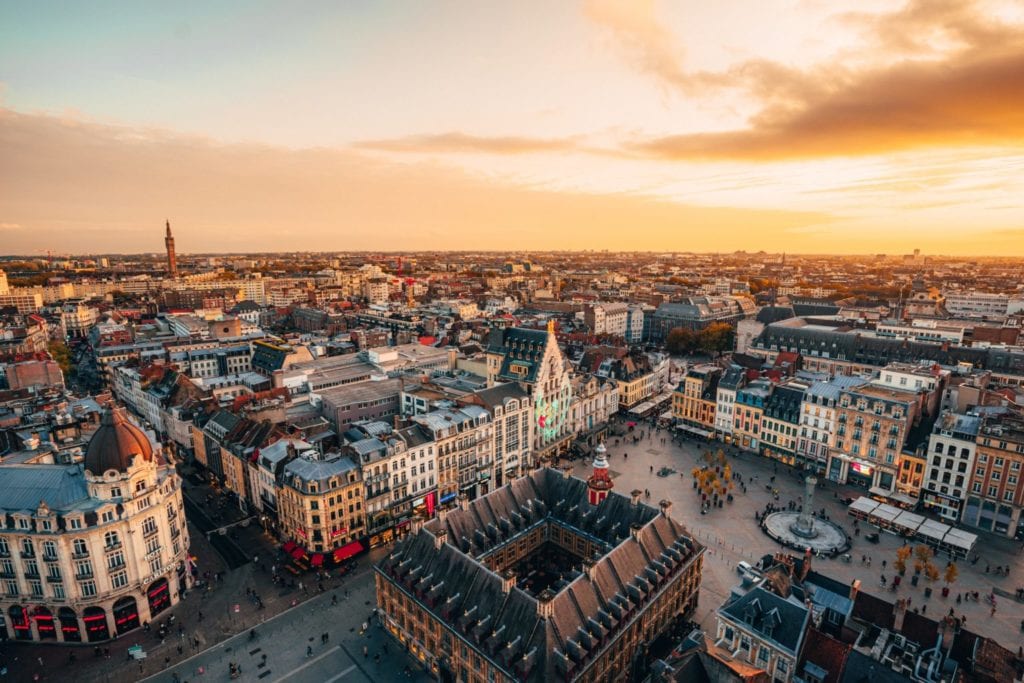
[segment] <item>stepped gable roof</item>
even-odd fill
[[[403,541],[374,569],[389,577],[443,621],[453,625],[515,679],[533,682],[559,679],[585,661],[636,605],[643,605],[676,568],[683,566],[704,548],[690,539],[681,525],[650,507],[613,492],[597,506],[588,504],[586,482],[545,467],[517,480],[437,519],[431,520],[416,534]],[[584,572],[538,598],[515,586],[502,590],[503,579],[480,560],[536,524],[560,524],[607,543],[607,550]],[[549,619],[539,616],[542,603],[551,611]],[[447,536],[437,549],[436,545],[441,531]]]
[[[84,461],[85,469],[95,475],[101,475],[110,469],[125,473],[134,458],[140,456],[146,461],[152,461],[153,457],[152,445],[144,432],[128,420],[124,407],[108,407],[103,413],[100,426],[90,439]]]

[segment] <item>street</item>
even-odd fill
[[[373,681],[427,681],[432,679],[416,666],[383,631],[371,614],[376,603],[370,562],[366,562],[357,572],[345,580],[348,598],[343,587],[325,592],[254,627],[257,635],[253,640],[246,631],[215,645],[155,675],[141,680],[157,683],[172,683],[176,674],[179,681],[228,681],[230,663],[240,664],[242,674],[235,680],[247,682],[263,681],[267,683],[316,681],[320,683],[369,683]],[[364,622],[370,626],[365,633],[361,633]],[[332,606],[332,596],[337,596],[338,603]],[[327,643],[321,641],[324,633],[328,634]]]
[[[781,506],[803,494],[803,482],[792,469],[755,454],[727,450],[729,463],[747,482],[756,474],[758,483],[733,490],[735,501],[702,515],[699,499],[692,486],[691,469],[702,464],[701,453],[722,447],[720,443],[685,440],[680,444],[673,443],[669,430],[661,430],[635,444],[631,435],[606,443],[615,491],[627,495],[634,489],[651,492],[647,503],[656,506],[662,498],[673,502],[672,512],[708,549],[705,561],[700,603],[695,619],[705,629],[715,628],[715,613],[739,579],[735,566],[741,559],[753,564],[764,555],[787,550],[762,533],[753,516],[774,498],[764,486],[774,474]],[[847,584],[860,578],[863,590],[891,602],[897,598],[911,596],[914,607],[929,605],[925,615],[942,616],[952,607],[957,615],[967,616],[967,629],[993,639],[1015,652],[1021,644],[1021,621],[1024,617],[1024,605],[1012,597],[1017,588],[1024,584],[1024,572],[1019,568],[1020,544],[1008,539],[981,532],[974,552],[982,555],[976,565],[964,560],[958,563],[959,575],[948,598],[942,598],[939,589],[945,584],[940,580],[932,584],[922,579],[917,587],[910,586],[911,569],[897,592],[879,587],[882,574],[891,582],[893,561],[903,540],[889,533],[881,533],[878,545],[869,543],[861,537],[874,529],[862,523],[862,536],[855,537],[851,518],[840,500],[866,494],[855,487],[823,482],[816,489],[815,509],[825,508],[829,518],[843,527],[852,538],[851,563],[836,559],[814,558],[814,569]],[[996,589],[996,614],[985,601],[955,603],[958,592],[977,591],[982,597]],[[587,478],[592,468],[590,460],[572,462],[574,475]],[[985,572],[986,566],[1011,566],[1009,577]],[[665,478],[656,473],[664,466],[676,471]],[[925,598],[924,589],[929,585],[935,590],[931,598]],[[635,429],[649,432],[652,428],[644,422]],[[871,565],[861,561],[862,556],[871,558]],[[945,566],[946,558],[940,558],[940,568]],[[889,569],[881,568],[884,559]]]

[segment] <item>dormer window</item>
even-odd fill
[[[135,485],[135,492],[138,493],[144,491],[146,488],[146,484],[145,480],[138,480]]]
[[[31,529],[31,525],[29,519],[22,517],[18,517],[18,528],[26,530]]]
[[[115,486],[110,488],[110,496],[113,498],[118,498],[122,497],[122,493],[120,487]]]

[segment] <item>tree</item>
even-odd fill
[[[911,546],[905,545],[896,550],[897,560],[893,563],[897,570],[901,573],[905,572],[906,568],[906,562],[912,553]]]
[[[698,347],[709,354],[720,355],[724,352],[732,349],[734,340],[734,327],[728,323],[718,322],[714,322],[699,332],[698,337]]]
[[[958,569],[955,563],[951,562],[947,564],[944,575],[944,580],[947,585],[951,584],[955,582],[958,576]]]
[[[698,339],[696,334],[691,330],[687,328],[678,327],[672,329],[669,333],[666,339],[666,348],[669,353],[675,355],[686,355],[691,353],[698,347]]]
[[[66,376],[73,374],[74,369],[71,362],[71,354],[69,349],[63,341],[51,341],[48,346],[48,350],[52,359],[58,364],[62,372]]]
[[[915,547],[913,552],[915,557],[920,563],[925,564],[930,562],[934,555],[932,550],[928,545],[920,544]]]

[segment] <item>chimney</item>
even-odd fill
[[[469,505],[469,496],[465,493],[460,493],[458,496],[458,500],[460,509],[464,511],[468,511]]]
[[[802,584],[811,568],[812,562],[812,554],[810,548],[808,547],[805,552],[805,556],[801,566],[801,570],[799,579]]]
[[[669,517],[671,512],[672,504],[670,500],[666,499],[662,499],[659,503],[661,514],[665,517]]]
[[[631,498],[631,505],[635,506],[638,504],[643,491],[638,489],[633,489],[630,494]]]
[[[583,560],[584,570],[588,579],[593,583],[596,579],[596,563],[592,558],[587,558]]]
[[[457,355],[456,348],[453,346],[449,348],[447,353],[448,361],[448,368],[450,372],[454,372],[457,368]]]
[[[905,598],[901,598],[896,601],[894,612],[893,631],[896,632],[902,632],[904,619],[907,609],[907,601]]]
[[[436,550],[440,550],[445,544],[447,539],[447,532],[446,528],[442,526],[434,533],[435,539],[434,545]]]
[[[555,597],[555,593],[549,589],[544,589],[537,597],[537,612],[539,617],[546,619],[553,616],[553,598]]]
[[[851,583],[849,594],[849,598],[851,602],[855,602],[861,588],[861,581],[858,579],[854,579]]]
[[[948,615],[942,619],[939,625],[939,631],[941,638],[941,646],[943,651],[948,655],[951,650],[958,628],[959,620],[955,617]]]
[[[411,535],[416,535],[423,527],[424,521],[422,517],[417,515],[412,518],[410,525],[410,529]]]
[[[507,570],[501,575],[502,583],[501,589],[503,594],[507,594],[515,587],[516,581],[516,574],[511,570]]]
[[[571,473],[570,469],[567,467],[562,470],[563,476],[565,479],[569,479],[571,477]]]
[[[446,518],[448,511],[446,508],[437,508],[437,517],[439,521],[442,526],[445,524]]]
[[[637,523],[630,524],[630,535],[634,540],[638,540],[639,533],[643,526]]]

